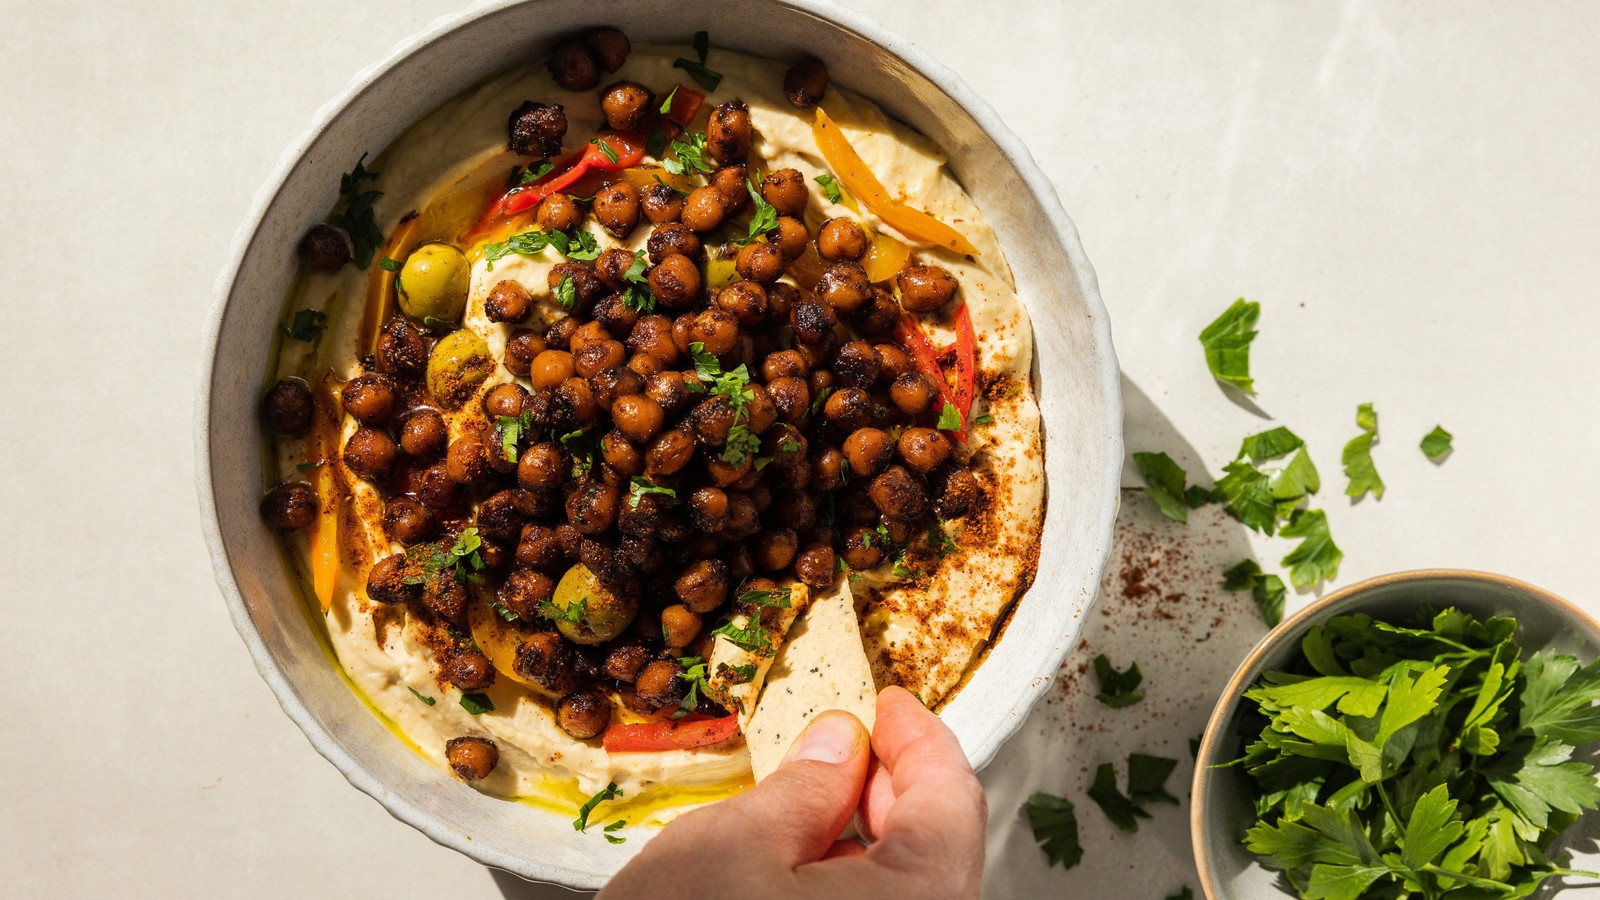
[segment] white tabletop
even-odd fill
[[[1580,3],[1339,4],[874,0],[857,4],[959,71],[1032,148],[1080,228],[1109,309],[1124,370],[1130,449],[1166,450],[1192,471],[1217,471],[1247,433],[1285,423],[1307,439],[1324,478],[1322,501],[1346,558],[1336,585],[1407,567],[1460,566],[1517,575],[1600,611],[1592,586],[1600,487],[1596,346],[1600,341],[1600,53],[1600,5]],[[0,129],[0,264],[6,345],[0,356],[0,498],[10,563],[0,568],[0,679],[11,686],[0,745],[0,867],[8,895],[301,897],[561,894],[514,883],[430,842],[345,783],[278,710],[227,619],[199,534],[189,426],[202,327],[228,243],[273,162],[356,71],[457,4],[439,1],[7,4]],[[1207,510],[1186,527],[1165,524],[1130,494],[1103,600],[1066,672],[1100,652],[1143,666],[1149,699],[1120,712],[1095,704],[1082,677],[1067,677],[985,774],[992,811],[988,895],[1163,897],[1193,880],[1186,807],[1157,807],[1137,836],[1115,833],[1082,794],[1095,765],[1140,750],[1184,759],[1168,788],[1187,794],[1188,747],[1234,662],[1265,630],[1245,598],[1220,591],[1220,570],[1251,552],[1271,569],[1290,544],[1256,537]],[[1259,413],[1229,400],[1206,375],[1195,334],[1239,295],[1263,304],[1254,357]],[[1016,811],[1030,790],[1062,791],[1079,803],[1086,860],[1071,872],[1047,868]],[[1338,459],[1361,401],[1375,402],[1382,421],[1376,462],[1390,489],[1381,501],[1347,502]],[[1456,452],[1440,466],[1423,459],[1416,442],[1437,423],[1456,433]]]

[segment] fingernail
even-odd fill
[[[861,730],[854,717],[846,713],[826,713],[813,720],[790,751],[787,762],[800,761],[819,761],[832,764],[840,763],[850,759],[859,751]]]

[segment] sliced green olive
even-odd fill
[[[617,594],[605,587],[588,567],[580,563],[568,569],[557,586],[551,601],[557,613],[555,617],[558,630],[568,639],[581,644],[595,644],[614,639],[633,621],[638,609],[637,600]]]
[[[398,282],[400,289],[399,304],[406,314],[420,321],[456,322],[460,317],[466,304],[470,281],[470,266],[465,256],[455,247],[442,243],[433,242],[421,245],[408,256],[400,272]]]
[[[733,283],[739,279],[734,258],[720,258],[714,257],[706,264],[706,288],[712,292]]]
[[[478,335],[468,330],[460,330],[445,336],[436,343],[429,357],[426,372],[426,381],[430,393],[447,408],[456,408],[468,400],[495,369],[495,364],[485,341]]]

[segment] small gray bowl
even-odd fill
[[[1253,820],[1248,777],[1237,768],[1213,768],[1238,757],[1242,744],[1236,726],[1243,694],[1266,670],[1284,668],[1299,651],[1300,640],[1310,627],[1341,615],[1366,613],[1382,619],[1406,616],[1425,602],[1440,608],[1455,606],[1475,616],[1510,616],[1519,622],[1518,639],[1525,651],[1552,649],[1589,661],[1600,655],[1600,624],[1572,603],[1539,588],[1504,576],[1471,571],[1434,569],[1405,572],[1373,578],[1335,592],[1290,617],[1261,640],[1234,673],[1210,717],[1198,754],[1192,790],[1191,829],[1193,849],[1203,891],[1209,900],[1286,896],[1279,888],[1278,873],[1259,864],[1241,842]]]

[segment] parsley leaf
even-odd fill
[[[1452,450],[1453,435],[1440,426],[1437,426],[1422,439],[1420,446],[1423,453],[1430,459],[1438,459]]]
[[[770,648],[772,644],[770,635],[760,627],[760,623],[753,618],[749,627],[740,627],[730,619],[712,631],[712,635],[723,637],[744,651],[759,654]]]
[[[835,178],[830,174],[825,173],[815,176],[814,181],[822,187],[825,195],[831,203],[838,204],[843,201],[843,193]]]
[[[944,431],[959,431],[962,426],[962,419],[960,413],[954,405],[948,402],[942,405],[935,428]]]
[[[707,60],[709,49],[709,39],[706,31],[698,31],[694,37],[694,46],[699,58],[698,62],[682,58],[676,59],[672,66],[685,70],[703,87],[709,92],[716,90],[722,79],[722,75],[707,68],[704,64]]]
[[[559,279],[557,286],[552,292],[552,298],[565,309],[572,309],[576,304],[576,289],[573,280],[570,276],[564,275]]]
[[[1188,510],[1204,504],[1209,498],[1208,493],[1198,489],[1185,489],[1186,473],[1164,452],[1157,453],[1137,452],[1132,455],[1136,466],[1147,484],[1143,490],[1157,505],[1162,514],[1173,520],[1186,523]]]
[[[610,782],[608,786],[588,799],[579,809],[578,817],[574,821],[573,826],[575,831],[582,832],[586,830],[589,817],[596,807],[601,803],[621,797],[623,793],[614,782]]]
[[[740,603],[786,609],[791,608],[792,591],[782,588],[760,590],[754,589],[744,590],[736,595],[736,602]]]
[[[746,684],[752,681],[756,674],[756,666],[752,664],[730,665],[726,663],[718,663],[718,675],[724,678],[728,683],[733,685]]]
[[[1119,671],[1114,668],[1106,655],[1100,654],[1093,661],[1093,666],[1100,689],[1096,696],[1098,701],[1112,708],[1124,708],[1144,700],[1144,695],[1136,691],[1142,681],[1142,674],[1136,662],[1130,663],[1126,670]]]
[[[341,210],[329,218],[330,224],[345,230],[351,238],[353,257],[359,268],[365,269],[371,262],[376,250],[384,243],[384,236],[376,221],[372,204],[383,192],[362,189],[363,182],[376,180],[378,173],[364,168],[365,153],[350,172],[341,176],[340,185]]]
[[[1254,394],[1253,381],[1249,373],[1249,348],[1258,333],[1253,330],[1260,313],[1259,303],[1247,301],[1241,298],[1200,333],[1199,339],[1204,348],[1208,368],[1216,379],[1232,385],[1250,394]]]
[[[1034,837],[1044,852],[1050,865],[1060,865],[1065,869],[1071,869],[1082,861],[1083,849],[1079,843],[1078,826],[1074,805],[1066,799],[1043,793],[1033,793],[1026,802],[1024,810]]]
[[[624,837],[617,836],[611,833],[625,827],[628,823],[624,820],[617,820],[605,826],[603,830],[603,835],[608,843],[617,844],[625,843],[627,839]]]
[[[741,465],[746,458],[755,454],[760,448],[761,439],[749,430],[748,426],[741,424],[735,424],[729,430],[723,449],[719,455],[720,460],[730,465]]]
[[[1098,805],[1107,817],[1118,829],[1128,833],[1136,833],[1138,829],[1137,818],[1150,818],[1149,814],[1118,790],[1112,763],[1103,763],[1097,768],[1094,780],[1087,792],[1088,797]]]
[[[519,442],[523,436],[530,433],[533,427],[531,413],[525,412],[517,417],[498,416],[496,420],[500,433],[502,456],[508,462],[517,462]]]
[[[435,705],[436,699],[421,693],[414,688],[408,685],[407,688],[418,700],[431,707]]]
[[[663,116],[668,115],[678,90],[680,86],[675,85],[660,105],[658,109],[658,113]]]
[[[747,234],[741,239],[735,239],[733,243],[746,246],[776,228],[778,217],[775,207],[768,203],[757,189],[753,181],[747,180],[746,186],[753,205],[753,213],[748,225]]]
[[[1278,511],[1270,477],[1246,461],[1237,460],[1224,466],[1224,476],[1217,480],[1213,495],[1222,501],[1227,512],[1251,529],[1270,535],[1277,529]]]
[[[1253,559],[1247,558],[1224,572],[1224,589],[1230,591],[1251,591],[1253,599],[1267,625],[1274,626],[1282,621],[1286,588],[1280,576],[1264,573]]]
[[[1194,895],[1192,890],[1189,886],[1185,885],[1176,892],[1166,897],[1165,900],[1193,900]]]
[[[553,164],[548,160],[542,160],[534,164],[522,168],[517,177],[517,186],[530,184],[550,173],[553,169]]]
[[[637,509],[643,494],[658,494],[676,498],[676,491],[671,488],[655,484],[644,476],[635,476],[631,479],[627,502],[629,509]]]
[[[704,30],[700,30],[695,33],[693,37],[693,45],[696,51],[699,61],[702,63],[707,62],[709,49],[709,37],[708,32]]]
[[[648,267],[646,251],[642,249],[635,251],[633,261],[623,275],[624,280],[628,283],[623,292],[623,305],[630,310],[643,313],[652,312],[656,306],[656,299],[650,291],[647,275]]]
[[[1128,786],[1129,798],[1135,803],[1163,802],[1178,805],[1180,801],[1164,789],[1165,782],[1177,764],[1177,760],[1139,753],[1132,753],[1128,758]]]
[[[601,137],[591,138],[589,143],[597,147],[610,163],[614,165],[618,162],[619,158],[615,150]]]
[[[326,326],[327,314],[319,310],[307,308],[296,312],[290,324],[286,326],[280,323],[280,330],[287,336],[296,340],[309,343],[314,341],[324,330]]]
[[[540,230],[536,229],[511,235],[503,241],[484,244],[482,250],[488,269],[492,271],[494,262],[513,254],[528,256],[535,256],[552,247],[562,254],[576,260],[594,260],[600,252],[594,236],[585,231],[578,230],[571,234],[558,230]]]
[[[679,676],[690,686],[673,717],[678,718],[692,713],[697,709],[702,694],[709,690],[705,662],[698,657],[687,657],[676,660],[686,670]]]
[[[657,155],[664,170],[673,175],[696,174],[709,174],[715,167],[713,162],[708,159],[709,154],[706,148],[707,136],[705,132],[686,132],[680,138],[676,138],[666,145],[665,152],[671,156]]]
[[[1341,456],[1345,474],[1350,481],[1345,494],[1355,498],[1360,498],[1370,491],[1375,498],[1381,499],[1385,488],[1384,482],[1377,472],[1371,457],[1371,448],[1377,436],[1377,417],[1371,403],[1363,403],[1358,407],[1357,424],[1364,432],[1347,443]]]
[[[489,697],[483,693],[463,694],[459,701],[460,706],[470,714],[475,716],[494,711],[495,707]]]
[[[399,272],[402,267],[402,263],[398,260],[383,256],[378,260],[378,265],[381,270],[388,272]]]
[[[1321,580],[1331,580],[1336,577],[1343,553],[1332,540],[1325,513],[1321,510],[1296,510],[1281,530],[1283,537],[1296,537],[1304,539],[1280,561],[1282,565],[1290,569],[1290,582],[1297,587],[1307,587]]]

